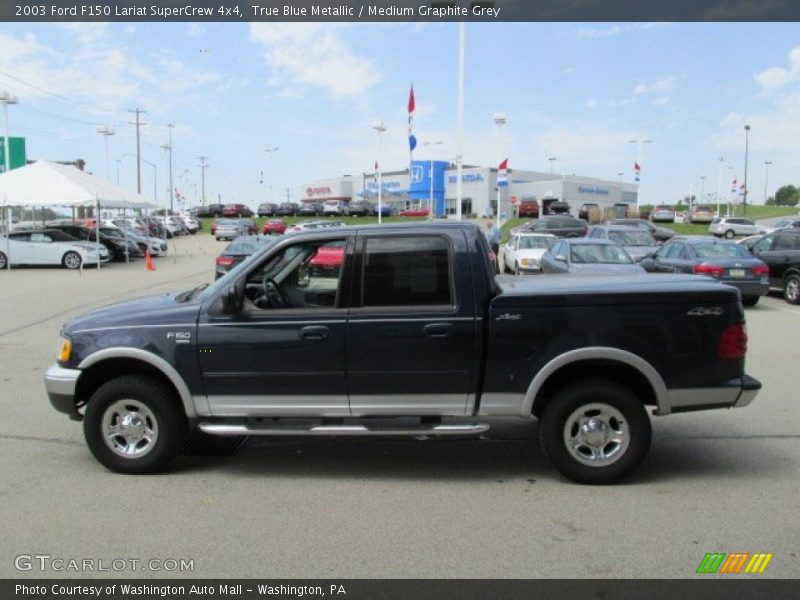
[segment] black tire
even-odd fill
[[[139,375],[125,375],[109,381],[95,391],[88,403],[84,421],[84,434],[87,445],[97,460],[111,471],[128,474],[143,474],[160,472],[167,468],[183,447],[186,436],[187,422],[185,415],[165,388],[152,378]],[[118,417],[121,410],[129,411],[125,415],[139,417],[140,423],[131,424],[133,428],[139,427],[145,431],[156,431],[152,443],[145,438],[138,441],[134,446],[140,454],[136,456],[123,456],[112,449],[112,445],[118,447],[124,442],[131,443],[121,435],[114,438],[106,435],[106,428],[121,423]]]
[[[173,238],[174,234],[168,230],[166,230],[166,235],[167,239],[169,239]]]
[[[746,296],[742,298],[742,302],[743,306],[748,307],[753,307],[759,302],[760,296]]]
[[[796,274],[790,274],[784,279],[783,288],[784,299],[791,304],[800,304],[800,275]]]
[[[116,251],[111,246],[107,247],[109,262],[112,262],[116,260],[117,256]]]
[[[514,275],[519,275],[520,273],[519,265],[515,263],[514,271]]]
[[[0,253],[0,271],[2,270],[6,270],[8,266],[7,262],[7,258],[5,254],[1,252]]]
[[[593,484],[608,484],[618,482],[632,473],[643,461],[649,449],[651,438],[650,421],[644,406],[629,388],[615,382],[599,379],[590,379],[570,385],[557,394],[547,405],[541,417],[540,440],[544,453],[564,476],[578,483]],[[605,433],[613,432],[615,427],[623,433],[624,442],[615,442],[606,438],[598,441],[597,446],[604,444],[600,450],[609,452],[609,458],[601,465],[586,464],[594,460],[585,453],[590,449],[588,441],[573,451],[568,448],[564,435],[577,435],[579,431],[577,424],[582,412],[596,423],[601,432],[605,423]],[[573,426],[567,434],[567,421],[572,422]],[[606,418],[599,412],[602,405]],[[580,455],[584,463],[575,456]]]
[[[81,255],[73,251],[69,251],[63,255],[62,260],[62,264],[65,268],[73,270],[79,269],[82,263]]]
[[[731,239],[735,237],[735,234],[733,230],[726,230],[724,234],[724,237],[727,239]]]

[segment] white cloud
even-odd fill
[[[637,23],[615,24],[601,28],[581,28],[575,34],[578,39],[598,39],[614,37],[636,30],[644,29],[645,30],[660,27],[669,26],[669,23],[656,22],[652,23]]]
[[[755,75],[756,82],[764,89],[768,90],[781,88],[781,87],[800,78],[800,47],[795,47],[788,53],[789,63],[788,68],[779,66],[770,67]]]
[[[278,27],[267,23],[252,23],[250,27],[250,39],[264,47],[266,59],[271,70],[268,80],[272,85],[309,86],[321,88],[333,96],[346,97],[359,96],[379,81],[379,73],[371,61],[353,53],[336,31],[347,25],[325,25],[318,23],[285,23]]]
[[[633,92],[635,95],[650,94],[659,94],[663,95],[668,94],[673,91],[677,82],[676,76],[670,75],[648,83],[641,83],[635,86]]]

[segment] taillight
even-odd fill
[[[737,324],[728,327],[722,332],[719,343],[718,350],[718,355],[719,359],[734,360],[744,359],[747,351],[747,336],[745,324]]]
[[[722,267],[711,265],[705,265],[701,264],[699,265],[694,265],[692,269],[694,274],[708,275],[714,277],[721,277],[724,271]]]
[[[232,265],[235,261],[234,257],[221,255],[216,258],[216,264],[220,266],[228,266]]]
[[[760,265],[753,268],[752,270],[752,274],[762,276],[769,275],[769,267],[766,265]]]

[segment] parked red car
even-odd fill
[[[342,266],[344,255],[344,246],[320,246],[309,262],[309,266],[319,270],[333,270]]]
[[[398,212],[399,216],[414,217],[424,217],[429,215],[429,209],[408,209]]]
[[[539,204],[537,200],[533,199],[524,198],[520,200],[518,208],[518,217],[526,217],[539,218]]]
[[[282,220],[270,220],[264,223],[263,230],[263,234],[268,235],[281,235],[285,233],[287,227],[285,222]]]
[[[223,207],[222,212],[222,216],[227,217],[253,217],[253,211],[248,207],[242,204],[228,204]]]

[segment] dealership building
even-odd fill
[[[583,203],[594,203],[604,208],[618,204],[637,205],[638,188],[636,184],[576,175],[562,175],[533,171],[508,169],[506,176],[507,186],[498,185],[498,172],[496,168],[465,165],[462,169],[462,215],[496,215],[499,195],[501,212],[507,215],[513,214],[513,205],[524,199],[535,198],[541,206],[555,200],[568,202],[574,214]],[[428,208],[432,196],[436,216],[456,214],[457,170],[455,165],[442,161],[412,161],[410,169],[380,173],[382,202],[400,210],[419,207]],[[357,176],[347,175],[337,178],[315,181],[302,186],[299,196],[302,202],[322,202],[328,200],[341,200],[347,202],[362,199],[378,203],[378,173],[365,173]]]

